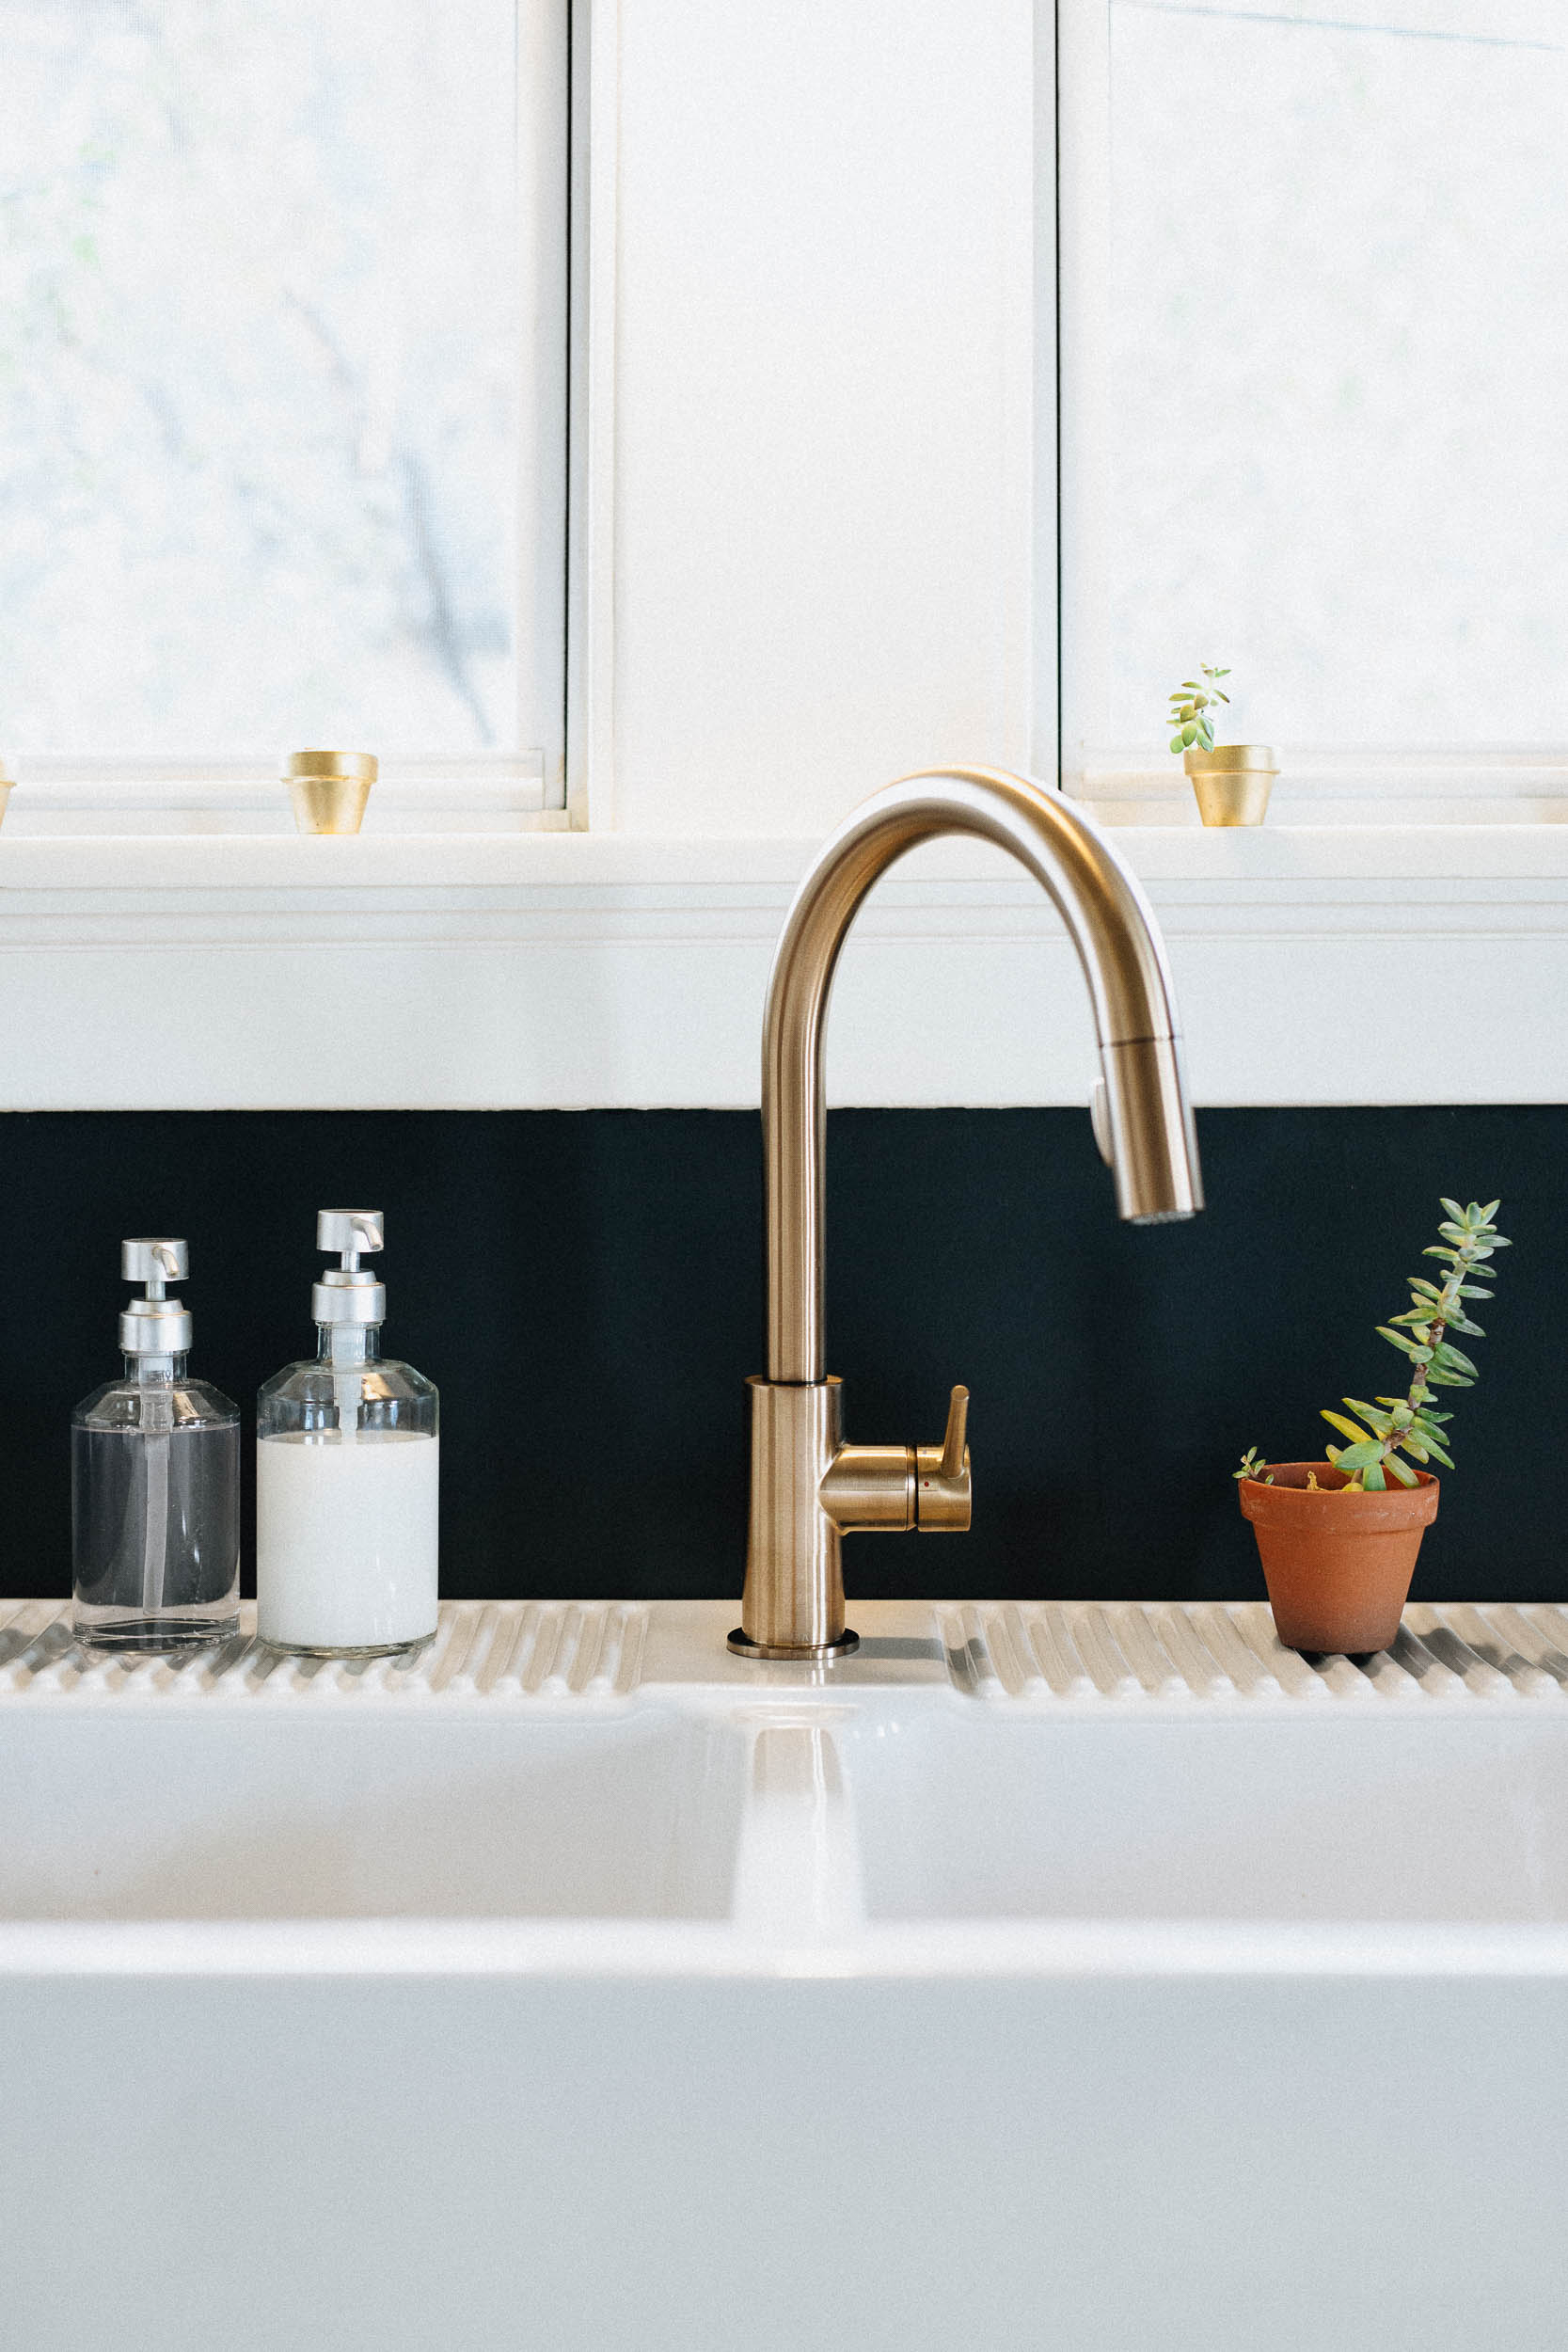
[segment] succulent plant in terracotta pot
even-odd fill
[[[1348,1442],[1327,1447],[1323,1462],[1267,1462],[1250,1448],[1237,1473],[1242,1511],[1254,1527],[1279,1639],[1298,1650],[1361,1653],[1384,1647],[1395,1639],[1424,1530],[1436,1515],[1440,1484],[1427,1464],[1451,1469],[1447,1413],[1436,1408],[1435,1391],[1474,1385],[1477,1367],[1449,1336],[1482,1337],[1465,1304],[1494,1295],[1471,1279],[1507,1242],[1493,1222],[1500,1201],[1463,1206],[1445,1197],[1439,1241],[1425,1251],[1447,1268],[1440,1283],[1419,1275],[1410,1278],[1411,1306],[1378,1330],[1413,1366],[1407,1391],[1368,1402],[1346,1396],[1348,1414],[1326,1409],[1323,1416]]]

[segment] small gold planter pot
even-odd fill
[[[354,834],[359,831],[372,787],[379,771],[375,755],[310,748],[291,756],[285,770],[298,832],[308,834]]]
[[[1279,770],[1273,747],[1246,744],[1216,746],[1212,752],[1189,748],[1183,755],[1184,769],[1193,785],[1204,826],[1256,826],[1264,823],[1273,782]]]

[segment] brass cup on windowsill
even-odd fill
[[[1183,753],[1183,765],[1194,789],[1204,826],[1256,826],[1264,823],[1272,787],[1279,769],[1273,747],[1252,744],[1218,745],[1211,751],[1191,748]]]
[[[290,756],[285,771],[298,832],[308,834],[354,834],[359,831],[372,787],[379,771],[375,755],[310,748]]]

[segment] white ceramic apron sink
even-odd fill
[[[860,1652],[818,1668],[742,1663],[723,1648],[734,1604],[458,1606],[413,1670],[277,1663],[243,1639],[210,1661],[89,1667],[48,1605],[0,1612],[0,2155],[11,2247],[3,2336],[19,2350],[490,2352],[490,2347],[804,2352],[960,2345],[1395,2352],[1560,2343],[1568,2250],[1568,1624],[1548,1609],[1413,1611],[1394,1654],[1314,1667],[1279,1649],[1259,1609],[896,1605],[859,1606]]]

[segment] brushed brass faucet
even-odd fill
[[[1174,994],[1158,926],[1136,879],[1092,820],[1069,799],[1006,771],[969,768],[927,771],[889,785],[862,803],[829,839],[798,891],[784,924],[770,976],[763,1036],[762,1089],[767,1254],[767,1374],[752,1378],[750,1528],[741,1625],[729,1638],[732,1649],[760,1659],[818,1659],[853,1648],[858,1637],[846,1629],[840,1547],[847,1532],[967,1530],[971,1514],[966,1389],[955,1387],[941,1446],[858,1445],[843,1440],[841,1382],[824,1370],[825,1033],[832,977],[848,927],[870,888],[896,859],[920,843],[950,833],[974,836],[1006,849],[1041,884],[1067,924],[1090,996],[1101,1061],[1092,1104],[1095,1137],[1114,1173],[1118,1215],[1138,1223],[1187,1217],[1203,1206],[1196,1144],[1181,1066]]]

